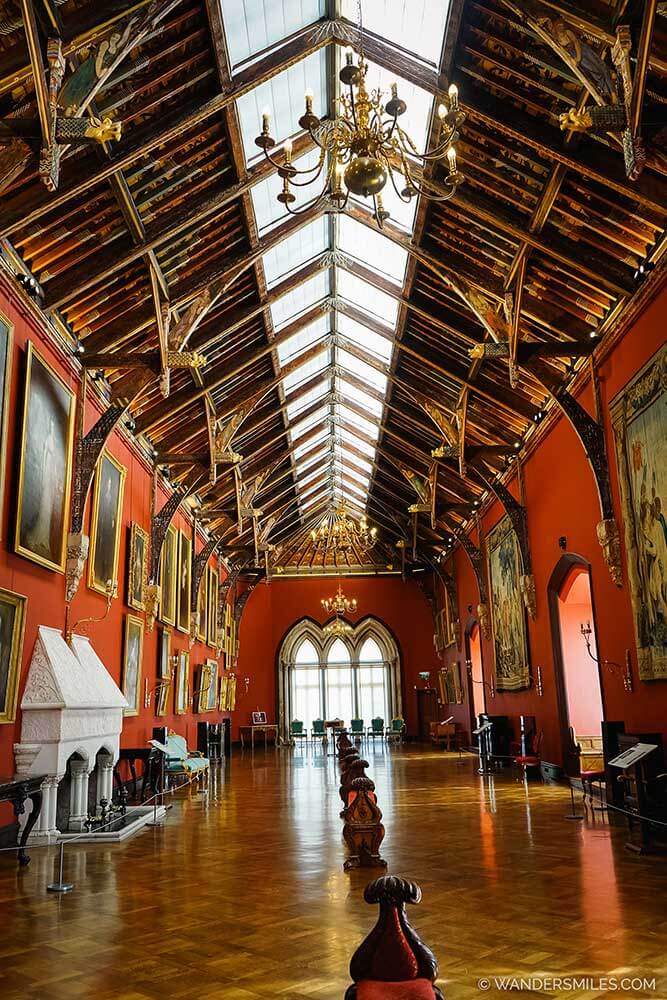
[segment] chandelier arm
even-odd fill
[[[266,160],[277,170],[285,166],[284,162],[279,162],[272,157],[269,153],[266,147],[263,147],[263,152]]]
[[[317,171],[311,178],[300,182],[295,181],[291,178],[287,178],[291,187],[306,187],[316,182],[321,175],[324,164],[324,160],[323,158],[319,164],[318,162]]]
[[[415,180],[411,180],[418,194],[426,198],[432,202],[445,202],[451,199],[456,194],[457,186],[459,185],[452,185],[450,191],[444,195],[437,195],[432,193],[423,185],[418,184]],[[446,184],[449,178],[445,178]]]
[[[390,176],[391,182],[396,194],[401,202],[405,204],[409,204],[413,199],[410,197],[403,197],[396,184],[394,175],[394,171],[390,169]],[[410,178],[410,183],[418,190],[411,177]]]

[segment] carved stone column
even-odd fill
[[[70,801],[69,832],[81,832],[84,828],[84,824],[88,814],[88,782],[89,774],[87,761],[71,761],[70,766],[71,778]]]
[[[99,809],[99,803],[104,797],[110,804],[113,794],[113,769],[114,763],[113,756],[109,754],[98,753],[97,762],[97,797],[96,808]]]

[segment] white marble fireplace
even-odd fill
[[[69,766],[70,782],[68,832],[83,831],[88,812],[88,782],[93,769],[97,769],[96,800],[113,798],[113,766],[117,760],[126,699],[85,636],[74,636],[70,648],[59,630],[40,625],[28,673],[26,685],[21,704],[22,715],[21,740],[14,748],[17,775],[44,775],[42,810],[30,839],[51,842],[59,836],[56,819],[58,788]]]

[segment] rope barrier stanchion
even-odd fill
[[[58,881],[47,885],[47,891],[53,893],[62,893],[62,894],[70,892],[74,887],[73,883],[67,883],[63,881],[64,867],[64,850],[65,842],[60,840],[60,845],[58,869]]]
[[[572,814],[565,814],[565,819],[570,820],[579,821],[583,821],[586,817],[582,814],[577,814],[576,809],[576,805],[574,795],[574,791],[571,781],[570,784],[570,790],[571,798]]]

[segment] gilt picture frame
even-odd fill
[[[227,700],[228,678],[226,672],[222,671],[219,682],[219,689],[218,710],[222,712],[227,711]]]
[[[128,707],[123,710],[125,716],[134,716],[139,714],[140,704],[143,648],[144,623],[142,619],[132,614],[127,614],[125,620],[125,631],[123,657],[122,691],[128,703]]]
[[[166,716],[173,680],[171,673],[171,643],[172,633],[171,628],[163,626],[160,631],[158,643],[158,663],[157,667],[158,687],[156,701],[156,716]]]
[[[160,619],[167,625],[176,626],[176,594],[178,551],[178,532],[174,526],[170,525],[167,530],[162,547],[160,559]]]
[[[139,611],[145,611],[145,590],[147,579],[148,533],[134,521],[130,527],[129,553],[127,581],[127,602],[129,607]]]
[[[112,586],[117,585],[124,488],[127,469],[106,451],[101,455],[96,468],[91,517],[90,536],[90,546],[88,562],[88,585],[91,590],[107,595],[109,581]]]
[[[24,639],[27,597],[0,587],[0,724],[13,723],[16,718],[19,679],[21,668]]]
[[[206,639],[208,645],[214,648],[217,648],[217,610],[219,579],[217,570],[209,566],[208,571],[207,598],[207,616]]]
[[[4,506],[6,459],[7,440],[8,432],[9,406],[13,350],[13,337],[14,327],[6,315],[0,311],[0,524],[2,524],[2,517]]]
[[[189,633],[190,627],[190,602],[191,580],[191,562],[192,540],[180,529],[178,535],[178,556],[176,626],[179,631]]]
[[[46,568],[64,574],[71,490],[73,441],[75,414],[75,395],[29,340],[26,355],[26,373],[21,433],[19,445],[19,467],[14,547],[16,553]]]
[[[176,675],[176,681],[174,691],[175,699],[174,712],[179,715],[187,713],[189,696],[189,665],[190,661],[189,652],[181,651],[178,656]]]
[[[201,578],[199,585],[197,603],[198,613],[196,638],[201,642],[205,643],[207,639],[208,615],[208,581],[206,569]]]

